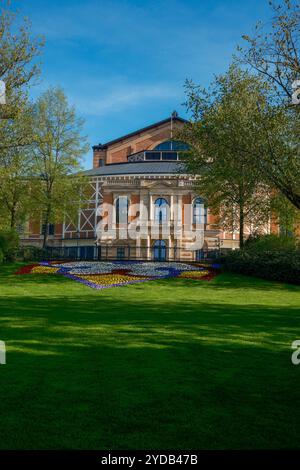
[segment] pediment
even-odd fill
[[[150,189],[164,189],[172,187],[174,187],[174,181],[145,181],[144,183],[143,181],[143,186]]]

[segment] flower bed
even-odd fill
[[[55,274],[58,272],[59,268],[57,268],[50,266],[39,265],[34,267],[33,266],[31,273],[34,274]]]
[[[20,275],[28,274],[32,274],[32,269],[40,265],[36,264],[30,264],[25,266],[24,266],[19,269],[15,274]]]
[[[77,262],[42,262],[39,264],[33,264],[22,268],[15,274],[55,274],[62,275],[93,288],[98,289],[113,287],[129,284],[173,277],[188,279],[203,280],[210,280],[216,275],[216,271],[205,266],[198,264],[160,262],[134,262],[126,261],[104,262],[87,262],[79,261]]]

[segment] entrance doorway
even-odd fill
[[[153,255],[154,261],[165,261],[166,259],[166,242],[163,240],[156,240],[154,243],[153,247],[154,251],[154,257]]]

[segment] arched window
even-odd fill
[[[155,209],[154,218],[156,222],[162,223],[163,221],[167,221],[168,217],[168,211],[169,205],[166,199],[162,198],[158,198],[155,202]]]
[[[207,222],[207,211],[204,205],[204,202],[202,198],[199,197],[194,200],[193,205],[193,224],[206,224]]]
[[[154,148],[153,150],[162,151],[186,151],[190,149],[189,145],[184,143],[185,142],[173,140],[169,140],[161,143]]]
[[[116,201],[116,223],[119,224],[128,224],[128,208],[129,204],[127,196],[119,196]]]

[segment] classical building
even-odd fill
[[[186,173],[181,158],[187,148],[186,144],[174,139],[174,131],[184,125],[185,121],[174,112],[171,117],[105,143],[93,146],[93,168],[82,173],[88,178],[90,190],[89,199],[75,221],[65,220],[63,223],[48,227],[50,248],[69,257],[85,259],[137,259],[160,260],[197,260],[212,256],[220,249],[233,249],[238,247],[238,233],[226,233],[220,225],[217,217],[211,213],[195,190],[195,177]],[[31,222],[22,240],[25,245],[41,245],[43,228],[40,224]]]

